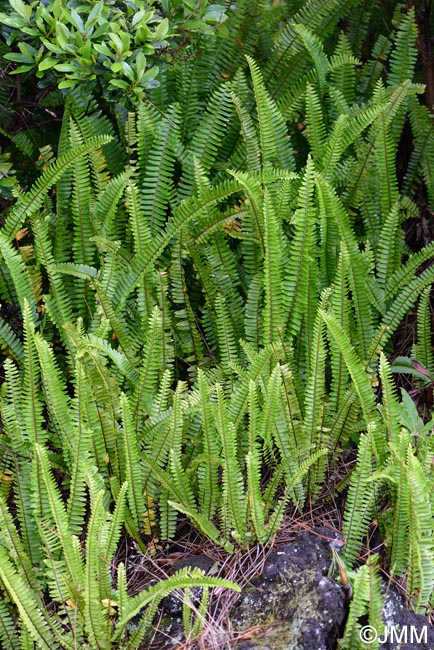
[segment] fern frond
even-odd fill
[[[277,219],[275,215],[269,193],[265,190],[264,203],[264,243],[265,247],[264,268],[264,278],[263,282],[264,290],[264,314],[263,318],[264,328],[264,344],[267,345],[278,339],[283,323],[283,315],[282,311],[283,303],[282,296],[283,292],[281,274],[281,261],[279,253],[281,249],[282,235]]]
[[[412,6],[400,22],[394,41],[394,46],[390,55],[390,68],[387,80],[389,85],[397,85],[409,79],[413,78],[417,57],[416,40],[418,36],[418,30],[415,17],[415,10]],[[392,125],[392,135],[394,142],[398,141],[405,118],[406,107],[405,103],[399,110]]]
[[[54,481],[51,470],[46,449],[37,444],[35,448],[37,472],[40,476],[45,490],[47,499],[51,513],[52,521],[59,539],[69,574],[69,580],[74,584],[76,592],[79,592],[84,579],[84,567],[79,547],[74,543],[73,538],[68,525],[67,514],[58,489]]]
[[[234,583],[223,579],[205,576],[203,571],[187,567],[180,570],[168,579],[150,587],[128,601],[125,607],[124,616],[118,621],[113,639],[116,642],[123,634],[127,623],[142,609],[152,603],[156,606],[173,590],[194,588],[195,587],[219,587],[236,590],[238,593],[241,589]]]
[[[118,207],[118,203],[131,177],[131,171],[127,170],[110,179],[104,188],[102,192],[98,194],[97,199],[92,207],[92,213],[93,229],[96,235],[104,233],[113,236],[116,232],[113,221]]]
[[[212,462],[212,458],[219,457],[221,450],[221,444],[218,435],[210,402],[210,390],[204,373],[199,368],[197,380],[200,397],[201,423],[201,444],[206,459],[202,466],[198,468],[198,483],[200,508],[204,515],[210,520],[213,516],[217,507],[220,492],[218,482],[218,465]]]
[[[123,449],[125,478],[128,484],[128,504],[137,530],[141,530],[143,525],[143,520],[145,511],[145,507],[143,495],[142,478],[140,469],[136,427],[134,427],[128,397],[122,392],[120,400],[122,411],[123,435]]]
[[[389,443],[398,444],[397,436],[400,430],[400,426],[398,414],[398,401],[396,391],[396,387],[393,380],[390,366],[384,354],[380,353],[379,374],[381,382],[382,396],[382,403],[381,412],[387,431]]]
[[[377,271],[377,278],[380,285],[383,289],[395,271],[400,267],[402,240],[404,234],[400,231],[401,217],[401,209],[400,202],[398,201],[393,205],[389,214],[384,218],[378,245],[377,261],[376,265]]]
[[[24,358],[24,350],[21,341],[17,337],[8,322],[2,319],[0,322],[0,346],[2,349],[6,348],[9,352],[13,358],[14,358],[22,365]]]
[[[385,456],[385,443],[382,437],[382,431],[378,430],[374,432],[375,428],[380,428],[380,425],[376,410],[376,402],[371,382],[364,365],[356,353],[351,343],[348,335],[333,315],[322,310],[319,311],[326,324],[329,332],[335,343],[339,347],[353,382],[358,395],[366,423],[373,425],[374,429],[371,435],[375,438],[376,452],[382,461]]]
[[[316,181],[320,202],[321,211],[326,218],[332,215],[338,226],[342,241],[348,254],[349,268],[349,280],[358,329],[360,333],[360,346],[365,357],[373,335],[372,313],[369,301],[369,294],[366,288],[366,277],[368,273],[367,262],[360,252],[349,218],[348,214],[330,184],[322,176],[316,175]]]
[[[34,213],[42,206],[48,191],[75,162],[91,151],[111,141],[112,137],[103,135],[90,138],[86,143],[68,151],[57,159],[56,162],[50,165],[29,191],[21,198],[16,203],[7,218],[3,229],[2,236],[11,241],[15,236],[22,224],[24,219]]]
[[[144,253],[133,258],[131,265],[120,278],[114,294],[113,302],[117,305],[123,305],[126,298],[138,280],[141,274],[152,266],[172,239],[191,221],[205,213],[207,209],[219,201],[223,201],[230,195],[240,191],[240,184],[235,181],[230,182],[226,181],[208,190],[200,199],[194,197],[181,203],[168,223],[163,233],[156,237]]]
[[[222,508],[221,517],[225,534],[228,538],[232,536],[240,543],[244,542],[246,532],[245,509],[245,496],[243,476],[237,458],[237,439],[235,426],[229,419],[223,392],[221,387],[217,385],[217,404],[215,410],[216,425],[221,438],[223,471],[222,480]]]
[[[416,357],[421,364],[431,372],[434,372],[434,359],[433,348],[431,340],[432,330],[432,322],[431,303],[432,287],[428,285],[422,292],[420,296],[417,315],[417,340],[415,350]]]
[[[18,609],[21,619],[28,630],[33,640],[38,643],[39,647],[48,650],[54,650],[61,647],[49,625],[43,612],[40,608],[33,592],[24,582],[12,565],[4,549],[0,546],[0,576],[3,584]],[[73,650],[73,645],[67,642],[66,636],[64,646],[69,650]]]
[[[247,168],[250,170],[260,170],[260,149],[253,121],[249,113],[244,106],[240,98],[232,91],[230,95],[234,104],[240,123],[242,136],[245,143]]]
[[[148,154],[146,169],[141,189],[142,197],[141,206],[150,232],[155,235],[160,232],[166,220],[166,213],[168,205],[174,194],[174,187],[172,178],[175,161],[175,152],[178,139],[178,120],[177,113],[174,108],[160,122],[154,137],[153,145]]]
[[[322,93],[324,88],[326,76],[329,68],[329,62],[323,48],[323,43],[315,33],[305,25],[293,23],[292,28],[297,33],[305,48],[308,52],[314,64],[319,87]]]
[[[306,90],[306,97],[305,101],[306,105],[306,121],[307,127],[306,136],[311,148],[312,155],[315,160],[321,161],[322,159],[326,138],[326,133],[323,114],[320,100],[313,86],[309,85]]]
[[[315,189],[313,161],[309,156],[297,200],[297,209],[293,217],[294,235],[290,245],[288,262],[283,281],[285,310],[288,315],[287,328],[292,335],[298,334],[301,323],[308,309],[309,284],[316,285],[316,223],[317,212],[315,208],[313,199]]]
[[[260,146],[262,159],[262,167],[265,169],[276,165],[284,169],[293,170],[294,164],[290,141],[288,136],[285,122],[279,110],[266,91],[262,76],[256,63],[251,57],[246,56],[252,78],[259,123]]]
[[[0,233],[0,253],[10,273],[15,290],[19,305],[22,312],[24,309],[24,304],[26,300],[28,301],[33,320],[35,323],[37,319],[36,312],[36,304],[33,292],[33,285],[31,277],[20,255],[8,241],[7,237],[2,233]]]
[[[434,587],[434,555],[433,532],[433,518],[432,505],[429,497],[430,491],[430,484],[420,463],[410,448],[407,454],[407,462],[409,498],[409,537],[408,586],[410,593],[416,592],[416,600],[418,611],[422,612],[429,603]]]
[[[352,472],[344,516],[343,528],[346,544],[343,556],[346,564],[352,566],[360,550],[362,541],[366,534],[374,509],[376,494],[375,483],[370,480],[374,469],[372,458],[372,435],[368,427],[368,433],[361,435],[358,447],[357,461],[356,466]]]
[[[367,563],[357,570],[352,589],[353,595],[343,637],[338,643],[339,650],[363,650],[368,643],[374,648],[378,645],[377,637],[382,634],[384,625],[382,619],[384,600],[381,588],[381,579],[378,573],[378,554],[368,556]],[[374,630],[377,638],[372,637],[365,641],[364,630]],[[362,627],[362,620],[367,620],[370,625]]]

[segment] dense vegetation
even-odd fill
[[[434,243],[431,238],[434,204],[434,72],[431,55],[433,23],[429,2],[410,3],[351,0],[241,0],[219,4],[171,1],[39,2],[0,1],[1,200],[4,210],[0,238],[1,345],[4,351],[0,443],[0,636],[2,648],[141,648],[161,599],[172,590],[203,585],[202,615],[212,587],[238,588],[227,580],[187,569],[133,596],[127,590],[128,566],[112,563],[121,537],[133,540],[146,555],[151,539],[171,542],[185,520],[210,542],[231,553],[274,541],[290,504],[302,511],[327,495],[346,494],[342,531],[346,541],[341,567],[354,582],[354,595],[341,648],[356,649],[361,616],[381,629],[380,569],[403,583],[416,611],[430,613],[434,604],[434,445],[430,405],[417,405],[409,392],[397,389],[393,373],[409,373],[417,390],[432,386],[434,371],[431,306]],[[373,520],[382,538],[384,553],[359,566],[359,557]],[[185,634],[198,635],[204,618],[190,617],[187,597],[184,609]],[[415,321],[409,346],[399,345],[403,322],[409,314]],[[141,611],[141,621],[135,632],[127,624]]]

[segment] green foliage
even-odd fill
[[[144,99],[146,89],[156,87],[159,68],[155,63],[159,50],[169,47],[184,47],[183,36],[188,31],[210,33],[227,19],[224,5],[209,5],[205,0],[197,7],[195,3],[161,2],[138,0],[127,5],[121,3],[89,2],[67,6],[58,1],[41,4],[33,3],[27,4],[20,0],[10,0],[8,9],[0,14],[0,24],[7,44],[16,46],[19,51],[10,51],[3,55],[6,60],[16,63],[14,75],[35,71],[37,77],[47,83],[56,80],[60,90],[78,87],[84,92],[98,87],[114,99],[129,96],[134,101]]]
[[[339,642],[339,650],[361,650],[369,644],[373,648],[379,648],[380,644],[376,637],[381,637],[384,626],[382,619],[382,613],[384,597],[381,588],[381,580],[378,574],[378,555],[369,556],[367,563],[358,569],[353,580],[353,596],[343,638]],[[362,627],[361,619],[365,621]]]
[[[59,2],[27,5],[15,0],[1,17],[5,37],[21,51],[6,55],[25,79],[36,66],[39,83],[59,83],[67,94],[59,139],[42,148],[27,181],[6,179],[11,199],[0,234],[0,297],[22,310],[23,337],[4,321],[0,326],[6,382],[0,399],[3,433],[0,460],[12,482],[9,499],[1,499],[0,637],[13,648],[33,641],[40,647],[139,647],[162,598],[172,589],[185,589],[183,620],[186,635],[199,633],[211,587],[235,585],[186,571],[131,598],[126,591],[126,566],[109,573],[122,533],[144,550],[154,532],[164,542],[176,539],[178,520],[185,517],[205,536],[229,552],[272,541],[290,504],[300,509],[319,498],[329,472],[350,451],[358,459],[343,481],[349,485],[343,523],[349,572],[356,563],[372,520],[376,517],[389,547],[393,575],[405,577],[415,604],[421,611],[433,603],[432,437],[408,393],[397,394],[387,359],[400,324],[417,302],[417,341],[411,358],[398,358],[392,370],[409,373],[430,385],[434,373],[431,334],[430,296],[434,275],[432,243],[413,254],[405,243],[401,224],[408,218],[418,219],[418,196],[432,197],[432,115],[419,101],[424,89],[417,81],[415,15],[397,12],[389,35],[378,34],[369,59],[368,19],[357,2],[258,3],[242,0],[235,6],[185,2],[137,3],[121,11],[116,2],[65,8]],[[376,558],[356,573],[353,604],[341,648],[355,647],[361,615],[377,626],[381,605]],[[404,130],[412,131],[413,141],[406,170],[395,163]],[[190,589],[197,585],[204,589],[196,620],[189,614]],[[21,155],[35,156],[30,142],[13,136]],[[141,625],[132,633],[127,624],[144,608]],[[49,612],[43,607],[48,597],[56,604]],[[100,106],[100,92],[114,101]],[[363,18],[357,35],[353,15]],[[391,51],[383,70],[377,63]],[[152,84],[159,65],[159,87]]]

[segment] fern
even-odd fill
[[[67,152],[62,156],[53,164],[49,166],[33,187],[16,204],[8,216],[2,234],[9,242],[14,238],[24,219],[37,211],[42,205],[49,190],[66,171],[78,160],[87,153],[111,141],[111,136],[95,136],[85,143]]]
[[[354,562],[360,550],[363,539],[366,535],[368,526],[374,512],[376,491],[374,482],[370,480],[374,467],[372,459],[372,434],[370,430],[360,437],[356,467],[352,472],[344,516],[343,531],[346,542],[344,557],[345,562],[351,566]]]

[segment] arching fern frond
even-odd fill
[[[18,230],[21,226],[25,218],[37,211],[42,205],[49,190],[74,163],[89,152],[108,143],[112,140],[112,136],[94,136],[85,143],[75,148],[68,151],[57,159],[56,162],[50,165],[29,191],[21,198],[17,202],[7,217],[2,234],[7,240],[11,241],[15,236]]]

